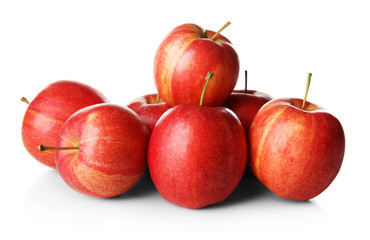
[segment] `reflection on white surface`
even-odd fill
[[[300,220],[295,223],[299,228],[300,224],[324,221],[326,217],[325,213],[318,203],[313,200],[305,202],[293,201],[280,198],[265,187],[252,175],[244,176],[238,187],[224,202],[197,210],[191,210],[176,206],[165,201],[157,192],[147,172],[135,187],[118,197],[107,199],[92,198],[76,192],[67,186],[55,171],[50,170],[43,173],[30,187],[24,199],[24,208],[30,218],[41,223],[52,219],[60,224],[67,224],[83,222],[88,222],[92,224],[109,224],[111,221],[113,225],[120,223],[131,224],[137,223],[144,224],[167,224],[176,228],[179,223],[183,226],[208,226],[214,221],[228,223],[227,218],[239,219],[239,224],[254,224],[262,221],[266,223],[277,221],[290,221],[295,219]],[[214,215],[224,216],[221,218],[209,218]],[[300,216],[305,216],[305,219],[300,219]],[[177,221],[173,220],[175,216]]]
[[[149,196],[152,201],[161,198],[157,192],[147,172],[138,183],[138,184],[121,196],[107,199],[102,199],[86,196],[71,189],[62,179],[58,174],[57,171],[50,170],[43,173],[30,187],[24,199],[24,207],[31,214],[36,211],[39,214],[46,211],[48,215],[53,212],[59,214],[72,214],[78,216],[79,214],[83,217],[90,214],[93,209],[95,215],[102,213],[116,213],[125,208],[125,207],[131,209],[130,202],[135,201],[142,201],[149,198]]]
[[[309,239],[316,236],[317,232],[323,231],[330,232],[337,226],[332,226],[330,218],[315,200],[305,202],[293,201],[280,198],[274,194],[260,183],[253,175],[247,174],[233,193],[224,202],[197,210],[191,210],[176,206],[163,199],[156,190],[147,171],[139,183],[127,192],[118,197],[107,199],[92,198],[76,192],[66,185],[56,171],[47,169],[31,184],[23,199],[22,221],[29,236],[36,236],[40,239],[49,239],[53,235],[53,240],[70,238],[73,234],[73,239],[102,239],[115,238],[122,234],[139,239],[154,236],[161,236],[165,239],[188,239],[197,236],[204,239],[232,239],[242,236],[241,233],[259,238],[269,238],[279,235],[288,235],[288,239],[296,239],[297,234],[306,234],[301,239]],[[181,232],[181,237],[177,236]]]

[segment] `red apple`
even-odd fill
[[[254,117],[257,113],[260,108],[266,103],[273,98],[268,94],[253,90],[247,90],[247,92],[244,90],[234,90],[230,96],[223,104],[223,106],[228,108],[232,110],[237,116],[241,122],[244,128],[246,135],[248,136],[249,129],[251,124]]]
[[[160,97],[157,101],[157,94],[150,94],[138,98],[134,100],[130,103],[128,104],[128,108],[132,109],[134,111],[139,115],[151,132],[159,118],[163,115],[163,113],[167,111],[171,106],[164,102]]]
[[[29,104],[23,120],[22,129],[22,137],[24,145],[27,150],[35,159],[49,167],[56,168],[55,163],[54,154],[51,152],[39,152],[38,147],[41,143],[52,146],[56,146],[56,139],[58,138],[61,127],[66,120],[71,114],[84,107],[100,103],[106,102],[107,100],[99,91],[87,85],[73,81],[58,81],[49,85],[39,93],[33,101]]]
[[[245,131],[247,137],[247,141],[250,145],[249,136],[249,132],[250,126],[255,116],[261,107],[266,103],[272,99],[272,97],[265,93],[253,90],[247,90],[245,93],[245,90],[234,90],[229,98],[224,102],[223,106],[228,108],[233,111],[241,122]],[[252,174],[251,170],[248,162],[245,172],[248,175]]]
[[[72,188],[78,192],[91,196],[101,198],[107,198],[117,196],[125,192],[136,184],[143,174],[147,166],[147,150],[149,135],[148,129],[137,114],[129,108],[106,103],[95,105],[81,109],[70,116],[62,127],[57,142],[55,154],[55,159],[58,172],[65,182]],[[41,150],[48,150],[48,147],[41,146]],[[68,148],[63,150],[58,148]]]
[[[154,128],[149,142],[148,155],[149,170],[154,184],[161,196],[168,201],[177,205],[192,209],[200,208],[223,201],[232,193],[242,178],[247,160],[247,142],[243,127],[235,115],[229,109],[222,107],[201,106],[194,104],[182,104],[169,109],[158,121]]]
[[[338,119],[318,106],[307,101],[303,111],[302,104],[303,100],[294,98],[282,98],[273,100],[265,104],[256,115],[249,130],[250,150],[250,164],[254,173],[260,181],[274,193],[283,198],[298,200],[308,200],[313,198],[323,192],[331,183],[339,172],[343,160],[345,148],[345,138],[343,129]]]
[[[205,77],[208,71],[214,72],[214,76],[207,89],[207,93],[204,98],[204,105],[211,106],[219,106],[229,97],[236,84],[239,73],[239,59],[229,40],[223,36],[212,31],[206,30],[195,24],[183,24],[172,30],[161,43],[156,53],[154,63],[154,72],[155,82],[159,95],[169,104],[173,106],[179,104],[191,103],[195,104],[199,104]]]

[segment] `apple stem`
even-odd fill
[[[302,110],[304,110],[305,106],[308,93],[308,92],[310,85],[312,73],[308,73],[307,83],[306,88],[305,94],[302,105]]]
[[[206,78],[205,77],[205,82],[201,96],[200,103],[199,105],[202,106],[203,104],[203,102],[206,90],[210,79],[212,78],[213,74],[212,72],[208,72]]]
[[[24,97],[22,97],[21,100],[22,101],[28,104],[29,104],[29,101]]]
[[[159,103],[159,93],[157,93],[156,99],[156,103]]]
[[[247,70],[245,70],[245,86],[244,93],[247,93]]]
[[[80,148],[78,147],[55,147],[45,146],[41,144],[38,147],[39,151],[55,150],[77,150]]]
[[[219,31],[215,33],[211,39],[212,40],[214,40],[225,28],[231,24],[231,22],[229,21],[219,30],[217,30]]]

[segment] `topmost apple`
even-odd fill
[[[220,34],[223,29],[231,23],[229,22],[216,33],[212,31],[206,30],[195,24],[184,24],[177,27],[170,32],[161,43],[156,53],[154,63],[154,74],[155,82],[159,95],[170,105],[184,104],[188,103],[197,104],[199,103],[204,83],[204,79],[209,71],[215,74],[207,89],[203,104],[209,106],[216,106],[220,105],[229,97],[237,82],[239,71],[239,57],[228,39]]]

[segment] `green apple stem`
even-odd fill
[[[247,93],[247,70],[245,70],[245,86],[244,93]]]
[[[29,101],[24,97],[22,97],[21,100],[22,101],[28,104],[29,104]]]
[[[212,78],[213,74],[212,72],[208,72],[206,78],[205,77],[205,82],[202,92],[200,102],[200,106],[204,105],[203,104],[203,102],[206,90],[210,79]]]
[[[308,73],[307,83],[306,88],[305,94],[302,105],[302,110],[306,109],[305,108],[306,101],[308,93],[308,92],[310,85],[312,73]]]
[[[45,146],[41,144],[38,147],[39,151],[55,150],[77,150],[80,148],[78,147],[57,147]]]
[[[159,103],[159,93],[157,93],[156,99],[156,103]]]
[[[225,28],[231,24],[231,22],[229,21],[219,30],[217,30],[219,31],[215,33],[211,39],[212,40],[214,40]]]

